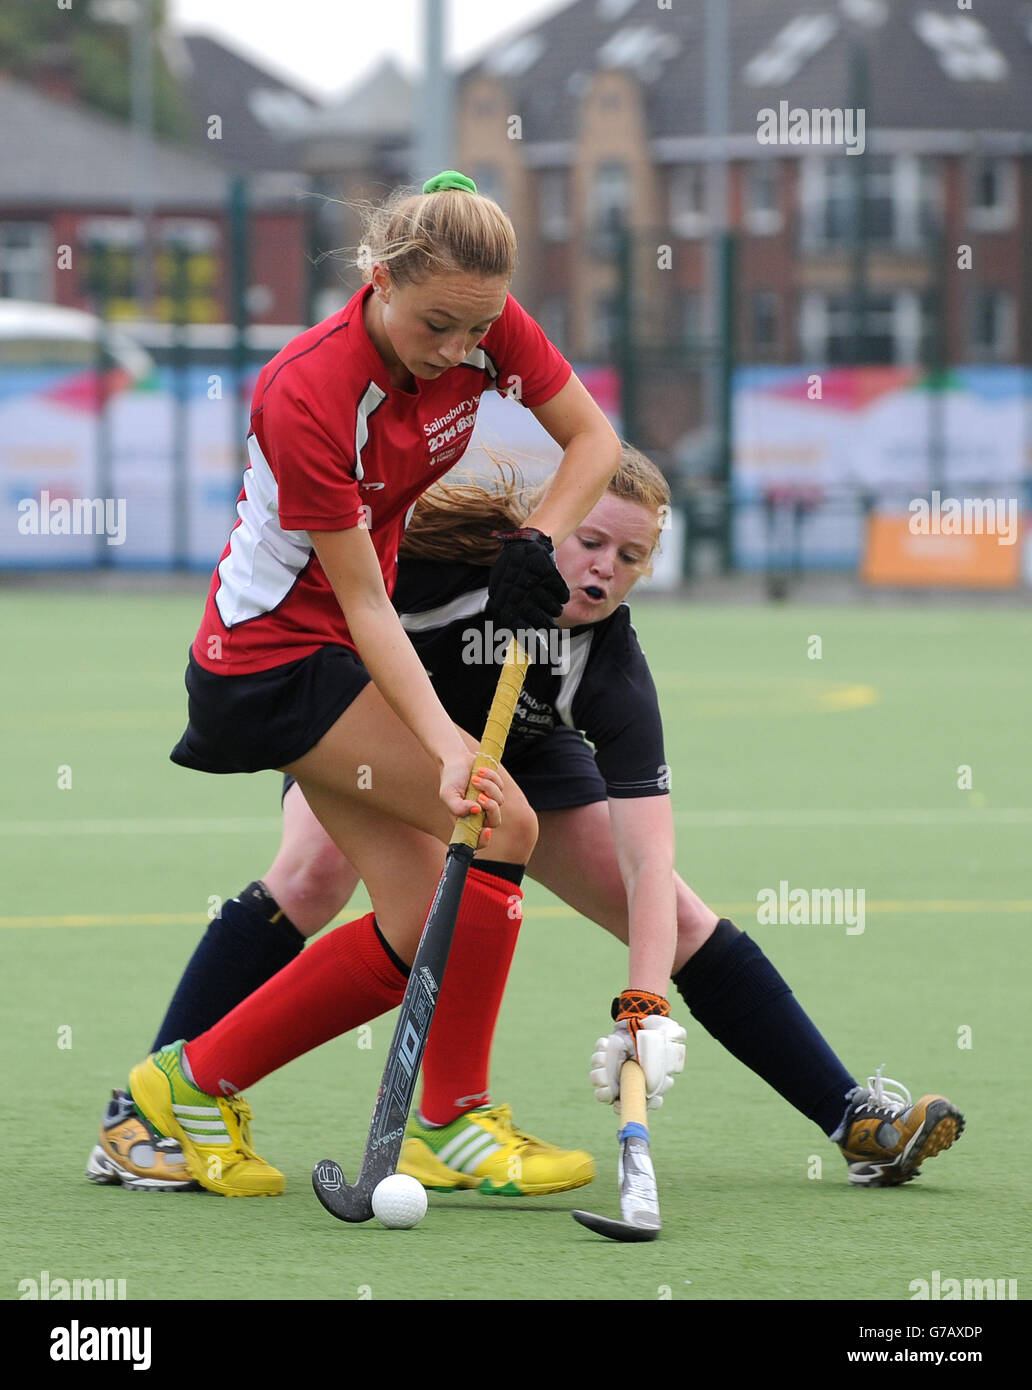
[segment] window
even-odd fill
[[[0,222],[0,297],[47,302],[52,298],[51,270],[53,263],[51,251],[51,232],[46,223],[25,222]]]
[[[883,246],[891,245],[896,240],[896,190],[893,176],[894,164],[892,159],[885,157],[859,156],[861,160],[866,158],[867,166],[864,172],[865,214],[865,230],[868,241],[873,244]],[[855,198],[855,192],[850,188],[851,200]]]
[[[566,294],[557,293],[546,296],[541,302],[537,318],[538,323],[548,338],[564,355],[568,355],[569,339],[569,303]]]
[[[780,231],[783,222],[780,203],[781,189],[781,164],[774,160],[756,161],[747,167],[745,186],[745,227],[752,235],[771,235]]]
[[[861,328],[862,340],[858,345],[854,340],[854,324],[851,298],[848,293],[813,291],[804,294],[800,307],[799,330],[801,352],[807,361],[837,365],[855,363],[862,365],[914,365],[921,361],[927,343],[930,324],[928,303],[916,291],[868,294]]]
[[[162,221],[157,236],[156,277],[159,294],[157,316],[164,321],[215,322],[222,316],[219,284],[218,233],[214,223],[200,219],[180,218]],[[250,311],[256,316],[261,317],[271,306],[260,307],[261,296],[248,298]],[[249,292],[249,296],[262,287],[253,286]]]
[[[79,263],[82,268],[82,293],[91,299],[104,304],[106,313],[113,317],[131,317],[147,309],[138,302],[141,297],[143,226],[137,219],[126,217],[97,217],[83,223],[80,229],[80,244],[84,254]]]
[[[780,296],[776,291],[765,289],[753,291],[751,298],[750,344],[753,357],[757,360],[768,360],[778,356],[781,303]]]
[[[997,231],[1009,229],[1014,223],[1016,205],[1015,168],[1012,160],[998,157],[979,157],[972,162],[969,186],[969,222],[974,229],[985,231]]]
[[[671,175],[669,190],[671,227],[678,236],[686,238],[704,236],[708,226],[706,211],[706,168],[702,165],[685,165],[674,170]]]
[[[907,155],[896,157],[893,166],[894,200],[894,244],[902,250],[919,250],[931,248],[940,234],[942,223],[942,185],[940,164],[930,159]]]
[[[702,332],[702,296],[700,291],[695,289],[679,289],[671,298],[672,329],[671,336],[674,345],[693,350],[698,348]]]
[[[620,333],[620,318],[618,298],[611,294],[602,294],[597,297],[594,304],[592,331],[592,349],[594,354],[601,358],[610,359],[615,353]]]
[[[1016,322],[1014,296],[1010,291],[993,288],[980,288],[974,295],[971,329],[972,353],[976,360],[997,362],[1006,361],[1014,355],[1016,347]]]
[[[611,257],[617,252],[615,234],[627,224],[630,199],[630,178],[625,164],[606,163],[598,166],[593,180],[591,202],[591,218],[594,248],[597,255]]]
[[[95,217],[83,223],[80,234],[83,293],[95,301],[103,300],[107,314],[113,318],[130,318],[153,313],[163,321],[216,322],[222,317],[218,231],[214,222],[199,218],[157,220],[152,228],[150,247],[154,302],[144,304],[144,236],[142,224],[133,217]]]
[[[856,200],[862,185],[864,196],[864,234],[869,245],[907,250],[926,248],[941,225],[941,182],[937,165],[911,156],[887,157],[862,156],[858,159],[806,159],[801,170],[802,250],[823,252],[849,250],[857,231]],[[857,160],[865,159],[862,169]]]
[[[539,224],[542,239],[546,241],[562,241],[568,239],[570,232],[569,209],[569,182],[566,170],[544,170],[538,178]]]
[[[475,165],[471,170],[471,176],[476,184],[479,193],[499,203],[504,202],[504,182],[498,168],[493,165]]]
[[[803,160],[800,175],[801,223],[802,249],[806,251],[825,251],[832,248],[841,249],[846,245],[851,226],[852,192],[849,181],[851,176],[844,160],[833,161],[823,158],[808,158]]]

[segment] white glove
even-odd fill
[[[672,1087],[675,1075],[684,1069],[686,1031],[671,1018],[655,1015],[640,1020],[636,1050],[627,1020],[617,1023],[612,1034],[597,1040],[592,1058],[591,1080],[597,1100],[606,1104],[616,1102],[619,1097],[619,1077],[623,1062],[637,1059],[644,1072],[648,1109],[655,1109],[662,1105],[664,1094]]]

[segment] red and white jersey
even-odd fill
[[[252,403],[249,460],[237,506],[239,518],[213,576],[204,617],[192,647],[196,661],[214,674],[235,675],[259,671],[305,657],[327,643],[354,645],[337,600],[313,550],[308,533],[368,526],[389,595],[393,592],[398,550],[409,510],[420,494],[458,462],[469,443],[483,390],[517,391],[527,408],[549,401],[568,382],[572,368],[511,294],[500,318],[464,361],[431,381],[416,380],[412,391],[391,387],[387,369],[368,335],[362,311],[373,286],[367,285],[338,313],[292,340],[260,373]]]

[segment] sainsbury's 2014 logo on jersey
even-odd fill
[[[432,456],[468,434],[474,428],[479,404],[479,396],[460,401],[448,411],[431,421],[423,424],[424,433],[427,439],[429,452]]]

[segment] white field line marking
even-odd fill
[[[281,817],[242,818],[244,817],[198,819],[190,818],[85,820],[13,821],[0,821],[0,836],[21,836],[38,837],[71,835],[82,836],[180,835],[249,834],[282,829]]]
[[[675,815],[675,824],[692,828],[751,827],[812,827],[860,825],[903,825],[924,826],[953,825],[966,828],[982,825],[1023,825],[1032,823],[1032,808],[912,809],[891,808],[887,809],[848,809],[743,810],[680,812]]]
[[[684,811],[675,814],[675,824],[696,829],[735,827],[820,827],[838,825],[953,825],[964,827],[1032,824],[1032,808],[932,809],[891,809],[853,810],[849,809]],[[253,834],[281,829],[280,817],[195,818],[139,819],[0,821],[0,837],[100,836]]]
[[[0,917],[0,929],[71,927],[99,927],[200,926],[204,920],[203,911],[186,913],[146,914],[141,913]],[[883,900],[866,903],[866,911],[890,914],[951,913],[985,914],[992,913],[1032,913],[1032,900],[966,900],[938,899],[934,900]],[[531,906],[527,914],[528,918],[574,918],[580,915],[570,906],[560,903]],[[724,914],[744,919],[757,909],[757,901],[727,902],[720,900],[719,905]]]

